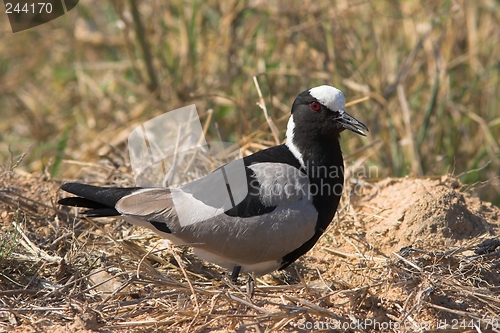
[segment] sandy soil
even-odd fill
[[[397,332],[436,329],[444,322],[447,329],[473,330],[475,320],[483,331],[500,330],[499,326],[487,326],[489,321],[500,321],[500,268],[499,261],[500,209],[468,194],[457,179],[445,176],[435,179],[385,179],[376,183],[369,183],[361,180],[351,181],[332,225],[315,247],[285,272],[267,275],[258,280],[253,297],[247,296],[244,278],[234,287],[218,267],[198,261],[187,249],[147,254],[162,242],[148,232],[113,221],[103,225],[78,218],[55,204],[60,193],[57,189],[59,183],[44,177],[4,171],[1,183],[0,210],[3,245],[15,223],[30,241],[15,245],[6,256],[1,257],[0,308],[13,310],[0,312],[0,329],[16,332],[50,332],[164,331],[290,331],[314,329],[337,329],[340,324],[373,322],[363,327],[350,327],[347,331],[377,331],[374,322],[401,326],[386,329]],[[42,297],[47,288],[64,288],[63,295]],[[36,256],[27,249],[30,242],[40,251],[36,261],[19,255]],[[125,282],[116,271],[129,272],[130,280],[120,292],[115,292]],[[107,280],[102,286],[90,287],[93,293],[79,291]],[[81,258],[102,262],[96,268]],[[173,279],[151,282],[149,276]],[[181,261],[188,275],[179,270],[177,259]],[[138,275],[141,268],[145,273],[132,282],[136,269]],[[81,278],[78,284],[71,276]]]

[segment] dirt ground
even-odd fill
[[[314,248],[284,272],[270,274],[257,280],[253,295],[249,295],[245,276],[233,285],[225,272],[194,257],[189,249],[171,247],[151,233],[116,220],[89,220],[74,215],[75,211],[56,206],[59,182],[45,176],[3,171],[0,183],[0,331],[25,332],[58,332],[251,331],[351,331],[430,332],[440,328],[447,332],[500,332],[500,209],[469,194],[466,187],[453,177],[445,176],[434,179],[384,179],[377,182],[349,179],[347,189],[332,225]],[[106,182],[113,183],[116,172],[110,169]]]

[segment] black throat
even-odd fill
[[[303,171],[308,175],[310,183],[310,190],[313,197],[313,203],[318,213],[318,220],[317,229],[325,230],[333,218],[342,194],[344,181],[344,170],[343,159],[339,141],[338,133],[328,138],[329,140],[322,139],[317,141],[310,137],[308,141],[301,142],[295,139],[293,143],[303,153],[302,157],[304,164]]]
[[[293,143],[302,154],[304,165],[301,169],[308,175],[310,183],[310,192],[313,196],[313,204],[318,213],[318,217],[315,233],[312,238],[295,250],[283,257],[280,269],[284,269],[305,253],[311,249],[324,232],[332,220],[337,209],[343,189],[344,177],[344,170],[342,154],[339,141],[339,133],[330,133],[325,137],[315,137],[310,135],[310,133],[304,133],[298,135],[296,131],[293,138],[302,137],[308,140],[301,140],[293,139]]]

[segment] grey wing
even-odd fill
[[[240,263],[258,263],[264,261],[277,260],[299,247],[314,235],[318,215],[309,192],[309,181],[307,176],[295,167],[280,163],[256,163],[247,167],[252,170],[256,183],[252,184],[259,191],[253,191],[261,205],[276,207],[272,211],[250,217],[232,216],[225,214],[225,207],[214,207],[199,199],[204,197],[198,193],[185,192],[181,189],[143,189],[123,198],[117,203],[116,208],[123,215],[149,222],[158,230],[158,222],[164,223],[170,233],[183,243]],[[191,186],[191,192],[197,187]]]
[[[298,169],[290,165],[282,163],[255,163],[247,167],[254,172],[254,178],[258,183],[259,195],[259,199],[265,206],[276,206],[294,203],[305,198],[310,200],[309,185],[309,180],[307,175]]]

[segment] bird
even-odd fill
[[[344,95],[339,89],[328,85],[321,85],[301,92],[293,102],[286,130],[286,142],[257,152],[238,160],[243,170],[243,179],[237,186],[220,182],[222,176],[226,180],[236,173],[238,164],[230,163],[222,167],[223,172],[217,169],[208,175],[176,188],[168,187],[136,187],[124,188],[96,186],[73,182],[62,184],[61,189],[74,195],[60,199],[58,204],[88,209],[82,213],[89,217],[120,217],[133,224],[149,228],[176,245],[187,245],[193,247],[195,255],[202,259],[216,264],[232,272],[231,279],[235,282],[241,272],[261,276],[277,270],[283,270],[312,248],[330,224],[337,210],[344,186],[343,158],[339,140],[341,131],[348,130],[363,136],[367,126],[346,112]],[[230,190],[244,189],[244,196],[235,202]],[[229,191],[230,203],[220,195],[215,194]]]

